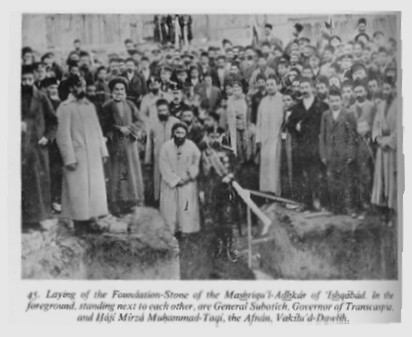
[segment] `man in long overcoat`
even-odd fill
[[[374,156],[371,139],[371,133],[376,109],[375,104],[366,98],[367,94],[366,85],[362,82],[355,82],[354,87],[356,102],[349,108],[355,117],[357,124],[357,135],[356,139],[357,145],[357,150],[355,163],[356,165],[356,174],[354,174],[354,193],[355,191],[354,199],[357,204],[359,211],[363,212],[367,210],[370,204],[373,179],[373,168]]]
[[[342,99],[340,89],[332,89],[329,94],[330,106],[330,110],[325,111],[322,116],[319,143],[319,151],[322,161],[326,166],[327,185],[329,206],[331,210],[338,213],[351,211],[351,200],[350,196],[351,186],[351,175],[352,167],[356,154],[356,120],[354,114],[342,107]]]
[[[104,117],[103,128],[104,134],[108,140],[107,144],[110,156],[110,170],[108,188],[108,199],[111,212],[117,214],[126,213],[136,206],[143,205],[144,201],[144,187],[142,175],[142,170],[138,148],[138,142],[144,134],[144,123],[137,108],[132,101],[126,100],[126,94],[127,82],[123,77],[118,77],[110,80],[109,85],[113,98],[104,104],[102,108]]]
[[[322,187],[322,170],[319,154],[319,139],[321,119],[324,111],[328,109],[328,105],[313,95],[314,90],[313,83],[309,78],[302,78],[300,85],[300,90],[304,98],[295,105],[289,118],[287,125],[288,130],[292,135],[294,147],[292,151],[292,159],[293,175],[295,179],[296,186],[294,190],[300,192],[301,197],[300,201],[304,202],[309,209],[313,208],[320,209],[320,203],[323,192]]]
[[[62,215],[74,220],[76,232],[81,233],[90,229],[91,219],[108,214],[105,180],[103,162],[108,158],[108,152],[96,111],[95,107],[85,96],[85,80],[77,76],[73,76],[68,83],[72,96],[60,105],[57,112],[59,127],[57,131],[56,140],[62,156],[64,167],[62,193]]]
[[[21,115],[22,133],[21,145],[22,205],[22,221],[23,225],[34,225],[46,219],[50,214],[51,200],[49,162],[49,157],[47,145],[54,140],[57,127],[57,119],[51,103],[44,93],[40,92],[34,85],[34,72],[32,66],[22,66],[21,99]]]
[[[382,104],[377,111],[373,126],[372,139],[377,143],[378,147],[376,157],[373,185],[371,202],[378,206],[386,208],[389,218],[387,219],[389,225],[393,224],[390,216],[394,215],[397,208],[397,115],[399,107],[399,101],[396,99],[389,99]]]

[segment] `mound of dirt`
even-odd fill
[[[177,241],[167,228],[161,216],[157,210],[143,207],[135,209],[135,212],[123,218],[108,217],[98,220],[98,225],[106,231],[101,234],[89,234],[79,237],[75,236],[71,221],[56,219],[49,221],[44,231],[33,231],[22,234],[22,277],[32,279],[180,279],[179,250]]]
[[[368,217],[364,220],[360,221],[344,215],[328,215],[310,218],[305,214],[286,209],[278,204],[273,204],[264,208],[265,213],[273,220],[269,233],[269,238],[256,243],[254,249],[261,257],[261,269],[275,279],[397,279],[397,228],[388,228],[376,217]]]

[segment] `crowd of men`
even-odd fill
[[[392,225],[396,208],[397,121],[400,111],[397,97],[397,41],[381,31],[369,32],[366,19],[361,18],[352,39],[343,42],[338,33],[325,30],[315,41],[306,37],[304,26],[295,23],[289,42],[278,39],[271,24],[265,24],[263,35],[246,46],[234,45],[227,38],[218,46],[179,49],[158,36],[159,46],[136,46],[130,38],[125,41],[125,50],[102,59],[81,47],[81,42],[76,40],[65,64],[59,64],[51,51],[37,59],[31,47],[23,47],[22,54],[21,120],[22,124],[22,217],[24,226],[33,226],[50,216],[49,208],[73,220],[77,234],[94,230],[93,220],[109,213],[121,216],[142,205],[158,206],[172,233],[198,233],[210,217],[218,237],[218,249],[234,259],[231,248],[232,231],[242,220],[242,205],[232,185],[234,180],[247,187],[302,202],[306,211],[328,210],[361,218],[377,208],[383,214],[388,225]],[[175,22],[189,23],[189,16]],[[254,184],[250,171],[259,178]],[[162,29],[157,18],[155,29]]]

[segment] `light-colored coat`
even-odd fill
[[[187,139],[181,147],[177,148],[173,139],[168,141],[162,146],[160,154],[160,170],[162,178],[161,186],[160,207],[161,213],[172,232],[181,231],[185,233],[199,232],[200,228],[199,207],[197,182],[196,180],[199,173],[199,166],[201,153],[195,144],[191,141]],[[189,182],[182,186],[176,186],[182,178],[185,179],[190,178]]]
[[[154,95],[154,94],[150,92],[144,96],[141,102],[140,108],[140,112],[143,119],[144,118],[146,124],[146,128],[149,129],[152,124],[156,123],[157,119],[158,120],[156,103],[159,99],[163,98],[170,102],[172,99],[171,95],[160,91],[158,95]]]
[[[146,143],[145,160],[145,164],[153,164],[153,173],[154,195],[154,200],[159,200],[160,194],[160,184],[161,178],[159,166],[159,162],[160,150],[163,144],[167,141],[171,139],[171,130],[173,125],[179,121],[176,117],[170,116],[166,122],[163,122],[158,119],[151,126],[148,133],[148,138]]]
[[[105,181],[102,157],[108,157],[108,153],[105,142],[94,105],[86,99],[79,100],[73,99],[68,99],[59,106],[57,113],[59,124],[56,137],[56,140],[61,153],[63,162],[65,166],[70,164],[77,163],[77,167],[73,172],[64,167],[62,191],[62,215],[77,220],[88,220],[94,217],[104,215],[108,213]]]
[[[277,92],[274,96],[269,95],[264,97],[261,102],[258,109],[256,129],[256,143],[261,143],[260,158],[260,191],[274,192],[277,196],[281,194],[280,168],[281,152],[281,129],[283,121],[283,108],[282,95]]]
[[[375,140],[381,136],[381,143],[378,148],[376,155],[375,169],[371,202],[376,205],[385,206],[397,210],[397,122],[397,114],[399,102],[395,99],[389,107],[385,107],[385,102],[380,103],[375,118],[372,133],[372,139]]]
[[[227,110],[226,114],[227,122],[227,129],[230,142],[232,148],[235,154],[244,160],[246,147],[245,142],[246,142],[245,135],[247,124],[247,104],[244,96],[240,97],[236,97],[232,95],[228,100],[227,105]]]

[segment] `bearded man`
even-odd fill
[[[51,203],[50,192],[49,157],[47,145],[53,141],[55,136],[57,125],[57,120],[52,105],[45,95],[36,88],[34,84],[34,68],[30,65],[26,65],[22,67],[21,93],[21,156],[22,166],[21,170],[22,186],[22,222],[24,227],[31,226],[38,227],[40,222],[48,218],[50,214],[50,207]]]
[[[319,152],[319,138],[322,113],[328,109],[328,105],[318,98],[314,96],[314,87],[311,79],[303,78],[300,84],[300,92],[302,93],[303,99],[294,106],[291,114],[287,123],[288,130],[292,136],[294,147],[292,151],[293,171],[296,186],[295,190],[300,192],[299,197],[306,205],[308,209],[321,210],[322,182],[322,170]]]
[[[71,93],[70,98],[59,105],[57,113],[59,124],[56,137],[57,143],[61,153],[64,166],[63,173],[62,198],[62,215],[74,220],[76,234],[81,234],[85,232],[94,231],[92,224],[95,218],[108,214],[106,190],[103,162],[107,160],[108,153],[102,131],[94,105],[87,99],[85,90],[86,84],[84,79],[78,76],[73,76],[68,79],[68,86]]]
[[[367,99],[367,92],[366,85],[362,82],[358,81],[354,83],[354,93],[356,101],[350,108],[356,120],[357,125],[356,134],[356,173],[354,187],[355,196],[354,196],[360,212],[364,212],[369,208],[373,181],[373,168],[374,154],[372,148],[371,134],[375,115],[376,107],[374,103]]]
[[[153,167],[153,184],[152,191],[147,190],[148,198],[149,200],[153,200],[155,205],[158,203],[160,195],[160,189],[161,175],[159,167],[159,158],[162,145],[167,141],[171,139],[172,133],[172,126],[179,121],[176,117],[170,116],[169,105],[168,101],[164,99],[159,99],[156,103],[158,117],[155,123],[151,124],[147,131],[148,138],[146,143],[145,160],[145,164]]]
[[[199,202],[198,197],[197,179],[199,172],[199,167],[201,152],[191,140],[186,139],[188,130],[186,123],[179,122],[173,125],[172,130],[173,139],[169,140],[162,145],[160,152],[159,163],[161,175],[160,208],[161,213],[170,229],[172,233],[180,232],[184,234],[194,233],[200,230]]]

